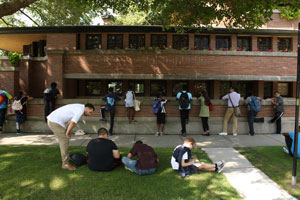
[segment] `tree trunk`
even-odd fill
[[[1,17],[9,15],[13,14],[22,8],[24,8],[37,1],[39,0],[12,0],[5,2],[1,4],[0,5],[0,18],[3,18]]]

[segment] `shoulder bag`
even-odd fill
[[[239,106],[234,106],[234,105],[231,99],[230,94],[228,94],[229,98],[234,109],[234,115],[237,117],[241,116],[241,112]]]

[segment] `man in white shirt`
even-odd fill
[[[62,160],[62,168],[65,169],[69,170],[73,170],[77,169],[75,167],[70,165],[69,162],[69,150],[68,152],[69,145],[69,141],[71,137],[71,132],[74,127],[81,117],[82,115],[87,116],[91,116],[95,109],[93,105],[91,104],[70,104],[59,108],[55,110],[49,115],[48,114],[47,120],[48,126],[50,129],[54,134],[56,136],[59,143]]]
[[[233,117],[233,136],[237,136],[237,131],[238,119],[236,115],[235,117],[234,111],[234,107],[238,107],[239,105],[240,98],[240,94],[236,92],[235,86],[234,88],[233,85],[230,89],[230,93],[222,97],[222,100],[227,100],[228,106],[224,119],[223,126],[223,131],[218,135],[227,135],[228,122],[231,117]]]

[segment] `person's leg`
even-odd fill
[[[203,131],[206,132],[207,131],[206,128],[205,121],[205,117],[201,117],[202,125]]]
[[[276,122],[276,133],[279,134],[281,133],[281,118],[283,114],[283,112],[276,112],[277,117]]]
[[[4,132],[3,131],[3,125],[5,121],[6,108],[2,108],[4,109],[0,109],[0,133]]]
[[[252,111],[248,111],[248,120],[249,130],[249,134],[253,136],[254,134],[253,122],[254,118],[253,113]]]
[[[190,123],[189,122],[189,115],[190,109],[187,109],[186,112],[186,124]]]
[[[227,108],[224,118],[223,127],[223,132],[227,133],[228,126],[228,122],[230,118],[233,114],[234,110],[233,108]]]
[[[182,134],[186,134],[186,126],[187,114],[187,110],[186,109],[182,109],[181,111],[180,109],[181,123],[182,128],[181,132]]]
[[[234,111],[232,116],[233,118],[233,134],[237,134],[238,121],[238,117],[235,116]]]
[[[106,106],[101,106],[100,109],[100,114],[103,120],[104,118],[105,120],[105,114]]]
[[[127,109],[127,115],[129,123],[131,123],[131,111],[130,107],[125,108]]]
[[[161,123],[160,126],[160,133],[162,134],[164,130],[164,123]]]
[[[201,163],[201,164],[198,168],[198,170],[211,171],[216,171],[216,164],[211,164]]]
[[[135,111],[134,107],[131,107],[131,121],[136,122],[136,120],[134,120],[135,112]]]
[[[114,119],[114,113],[110,113],[110,125],[109,134],[112,135],[113,133]]]
[[[137,160],[133,160],[129,158],[124,156],[123,158],[122,156],[122,163],[132,171],[137,174],[138,174],[138,171],[135,166],[136,166]]]
[[[57,138],[59,144],[61,155],[62,161],[62,165],[64,166],[68,166],[69,164],[69,140],[66,136],[65,133],[65,129],[61,126],[58,124],[52,122],[48,120],[48,125],[50,129],[54,134]]]
[[[285,140],[287,148],[289,152],[289,155],[293,156],[292,152],[291,151],[292,144],[293,142],[292,138],[288,137],[290,136],[285,136]]]
[[[156,170],[156,168],[149,168],[151,169],[139,170],[138,169],[138,174],[141,175],[146,175],[153,174]]]
[[[47,117],[49,114],[49,101],[48,100],[44,100],[44,114],[45,122],[47,122]]]
[[[49,103],[49,114],[55,110],[55,108],[56,100],[54,99],[55,100],[50,100]]]

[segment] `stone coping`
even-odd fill
[[[9,72],[19,71],[19,67],[4,67],[0,65],[0,71]]]

